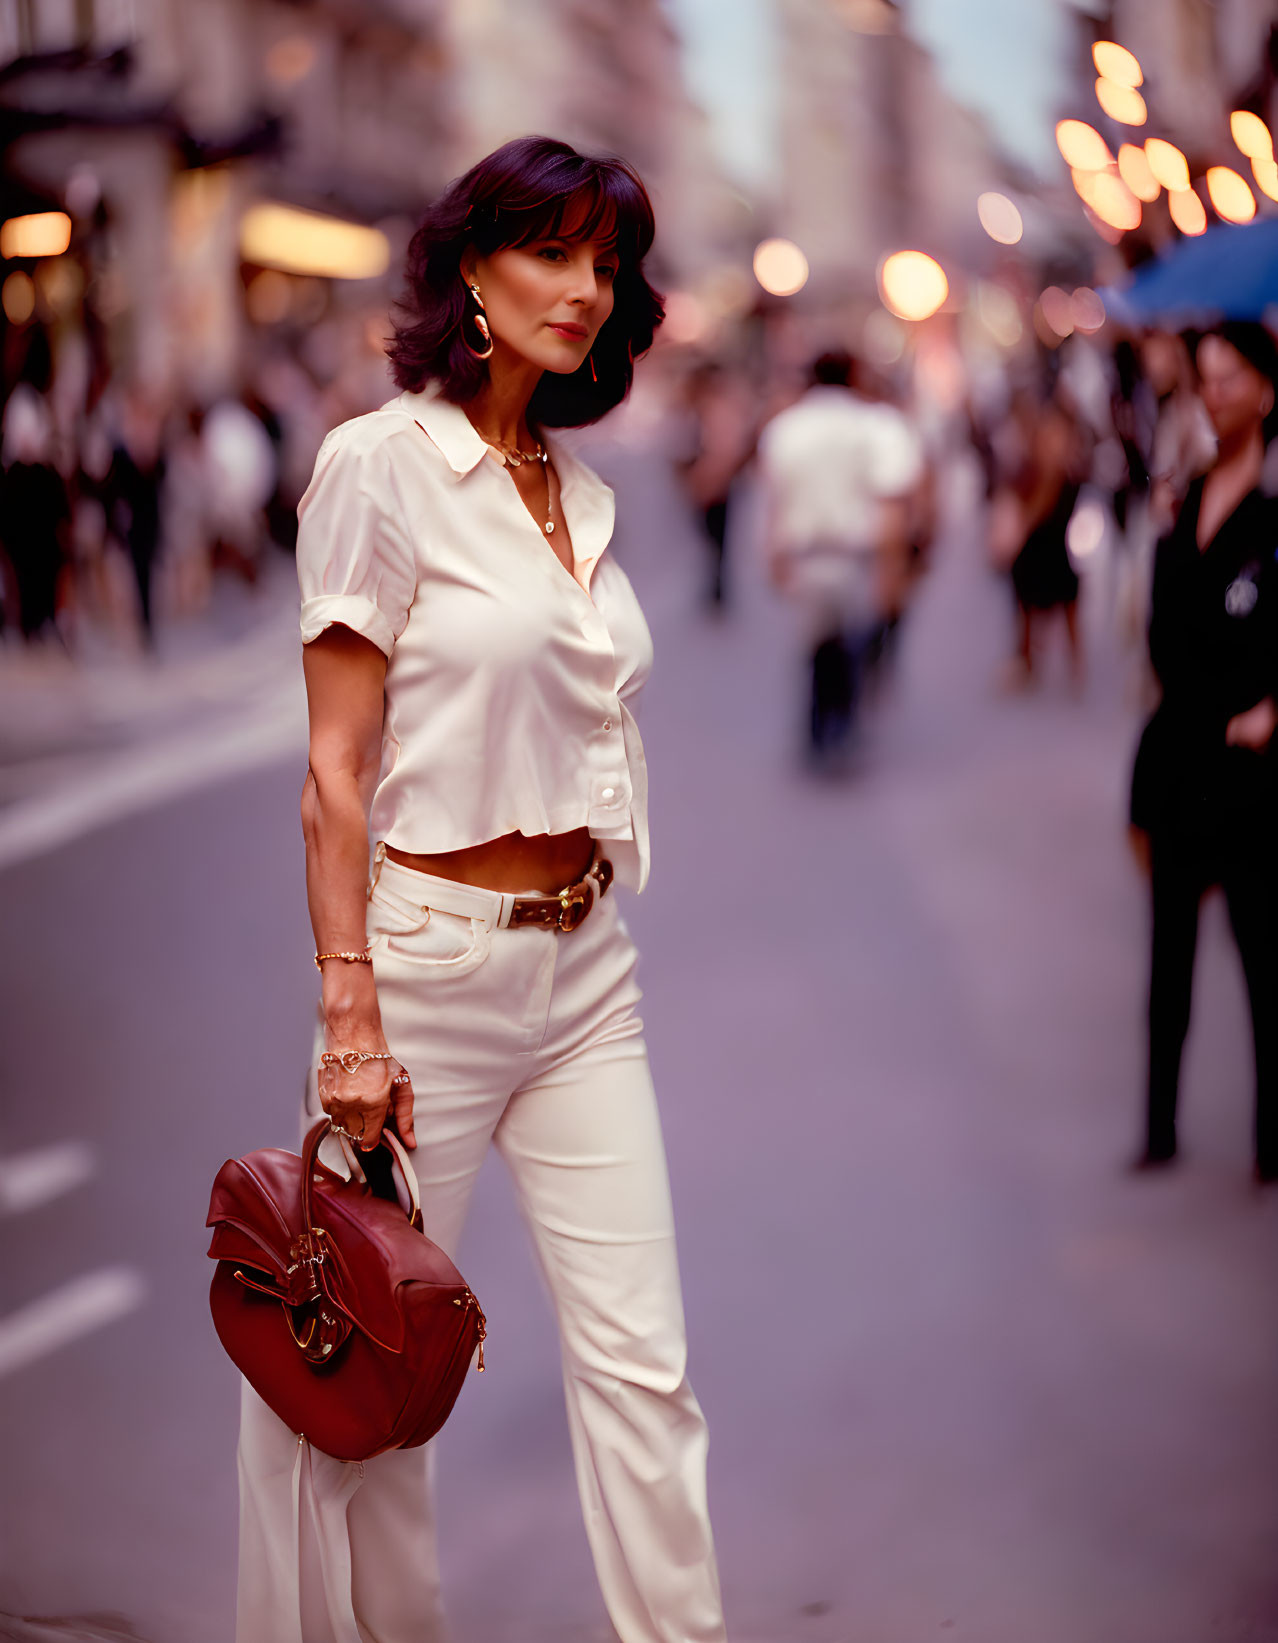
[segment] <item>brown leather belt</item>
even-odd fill
[[[547,898],[518,898],[514,900],[508,923],[509,928],[532,926],[571,932],[582,924],[593,906],[597,894],[600,899],[605,895],[614,876],[611,863],[605,857],[598,857],[580,881]]]

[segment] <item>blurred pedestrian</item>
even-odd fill
[[[923,472],[921,445],[905,417],[889,403],[873,401],[853,388],[856,366],[849,353],[833,350],[814,360],[809,388],[796,403],[778,413],[761,432],[758,454],[766,508],[766,545],[773,583],[801,609],[809,655],[810,683],[807,735],[809,761],[818,770],[837,772],[843,769],[855,721],[864,652],[888,613],[887,584],[909,554],[910,501]]]
[[[152,594],[155,568],[161,547],[166,462],[163,442],[164,416],[154,393],[136,386],[127,391],[123,402],[120,434],[106,483],[112,529],[125,546],[133,572],[137,593],[140,638],[147,649],[154,645],[154,616]]]
[[[312,748],[302,803],[309,899],[321,970],[325,1055],[355,1055],[355,1071],[324,1065],[316,1092],[331,1125],[371,1149],[389,1121],[413,1151],[426,1233],[452,1253],[490,1142],[508,1164],[558,1313],[569,1416],[587,1530],[604,1599],[621,1643],[723,1643],[724,1631],[705,1489],[706,1425],[689,1384],[666,1163],[638,1008],[634,949],[608,888],[612,875],[638,891],[647,874],[646,768],[631,710],[650,666],[651,639],[628,579],[610,552],[613,494],[552,430],[594,422],[623,399],[663,312],[642,268],[654,231],[644,185],[622,161],[585,159],[563,143],[529,137],[505,145],[443,191],[409,245],[407,308],[390,353],[401,395],[328,435],[300,510],[298,561]],[[246,1384],[242,1409],[239,1643],[438,1639],[442,1628],[428,1451],[395,1448],[353,1467],[313,1451]]]
[[[703,361],[692,370],[684,387],[687,418],[687,448],[678,464],[684,488],[699,518],[707,551],[707,572],[704,587],[704,606],[713,613],[723,613],[728,602],[727,548],[732,491],[736,479],[754,454],[758,434],[746,385],[717,361]]]
[[[1154,329],[1143,337],[1138,353],[1145,391],[1137,390],[1131,430],[1138,454],[1130,460],[1142,461],[1148,479],[1142,491],[1132,498],[1126,521],[1127,573],[1120,581],[1117,595],[1119,630],[1130,642],[1142,644],[1149,617],[1148,605],[1155,543],[1168,529],[1193,480],[1207,469],[1214,457],[1215,441],[1209,418],[1200,399],[1187,336]]]
[[[267,509],[278,483],[279,457],[269,429],[251,404],[240,398],[227,398],[217,401],[204,416],[201,435],[204,454],[208,528],[214,566],[226,566],[251,586],[258,581],[267,534]]]
[[[66,484],[50,458],[50,420],[44,400],[29,384],[21,384],[13,389],[5,408],[3,474],[0,478],[0,541],[12,572],[17,605],[17,623],[25,641],[47,633],[55,635],[60,577],[69,552],[70,505]]]
[[[1145,1142],[1137,1163],[1144,1168],[1166,1165],[1177,1155],[1176,1112],[1181,1055],[1189,1023],[1199,904],[1207,887],[1222,885],[1250,999],[1256,1070],[1255,1169],[1260,1181],[1278,1180],[1278,857],[1278,762],[1273,741],[1278,709],[1278,500],[1260,489],[1265,446],[1274,433],[1278,346],[1260,324],[1230,322],[1205,336],[1196,350],[1202,397],[1219,445],[1209,473],[1195,481],[1156,552],[1149,637],[1150,655],[1163,697],[1142,735],[1133,773],[1131,820],[1151,874],[1152,942]]]
[[[1083,663],[1078,617],[1079,579],[1068,554],[1067,533],[1080,490],[1081,472],[1080,440],[1075,420],[1059,395],[1055,394],[1028,410],[1026,455],[1013,491],[1019,504],[1018,523],[1019,546],[1009,568],[1016,604],[1018,637],[1009,682],[1022,686],[1034,680],[1036,648],[1045,618],[1057,610],[1063,617],[1072,675],[1076,686],[1082,683]]]

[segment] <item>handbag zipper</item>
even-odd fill
[[[466,1312],[473,1304],[478,1316],[478,1355],[476,1367],[478,1373],[483,1373],[485,1368],[484,1357],[484,1344],[486,1337],[486,1318],[473,1292],[467,1287],[464,1291],[464,1298],[454,1298],[454,1305],[462,1308]]]

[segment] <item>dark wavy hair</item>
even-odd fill
[[[445,397],[458,404],[469,402],[488,380],[487,362],[474,358],[463,337],[464,327],[473,346],[481,346],[468,311],[470,300],[460,270],[461,259],[471,245],[482,255],[548,238],[601,241],[617,254],[619,267],[613,283],[614,305],[586,360],[574,373],[543,372],[528,407],[529,420],[547,426],[580,426],[598,419],[624,399],[632,384],[634,360],[646,353],[664,316],[663,298],[646,279],[642,264],[655,236],[651,199],[637,173],[622,159],[583,156],[566,143],[539,135],[508,141],[450,184],[427,212],[410,243],[406,263],[406,290],[388,349],[394,380],[401,389],[416,391],[437,380]]]

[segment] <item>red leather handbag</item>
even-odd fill
[[[409,1208],[375,1195],[358,1169],[347,1179],[318,1160],[318,1147],[330,1126],[326,1118],[309,1131],[300,1156],[281,1149],[263,1149],[223,1164],[214,1181],[207,1224],[214,1229],[209,1254],[218,1262],[209,1295],[214,1324],[225,1350],[260,1396],[290,1429],[338,1460],[364,1461],[390,1448],[420,1446],[439,1430],[452,1409],[477,1348],[481,1372],[486,1322],[477,1300],[448,1256],[424,1235],[415,1173],[398,1139],[387,1129],[381,1133],[407,1188]]]

